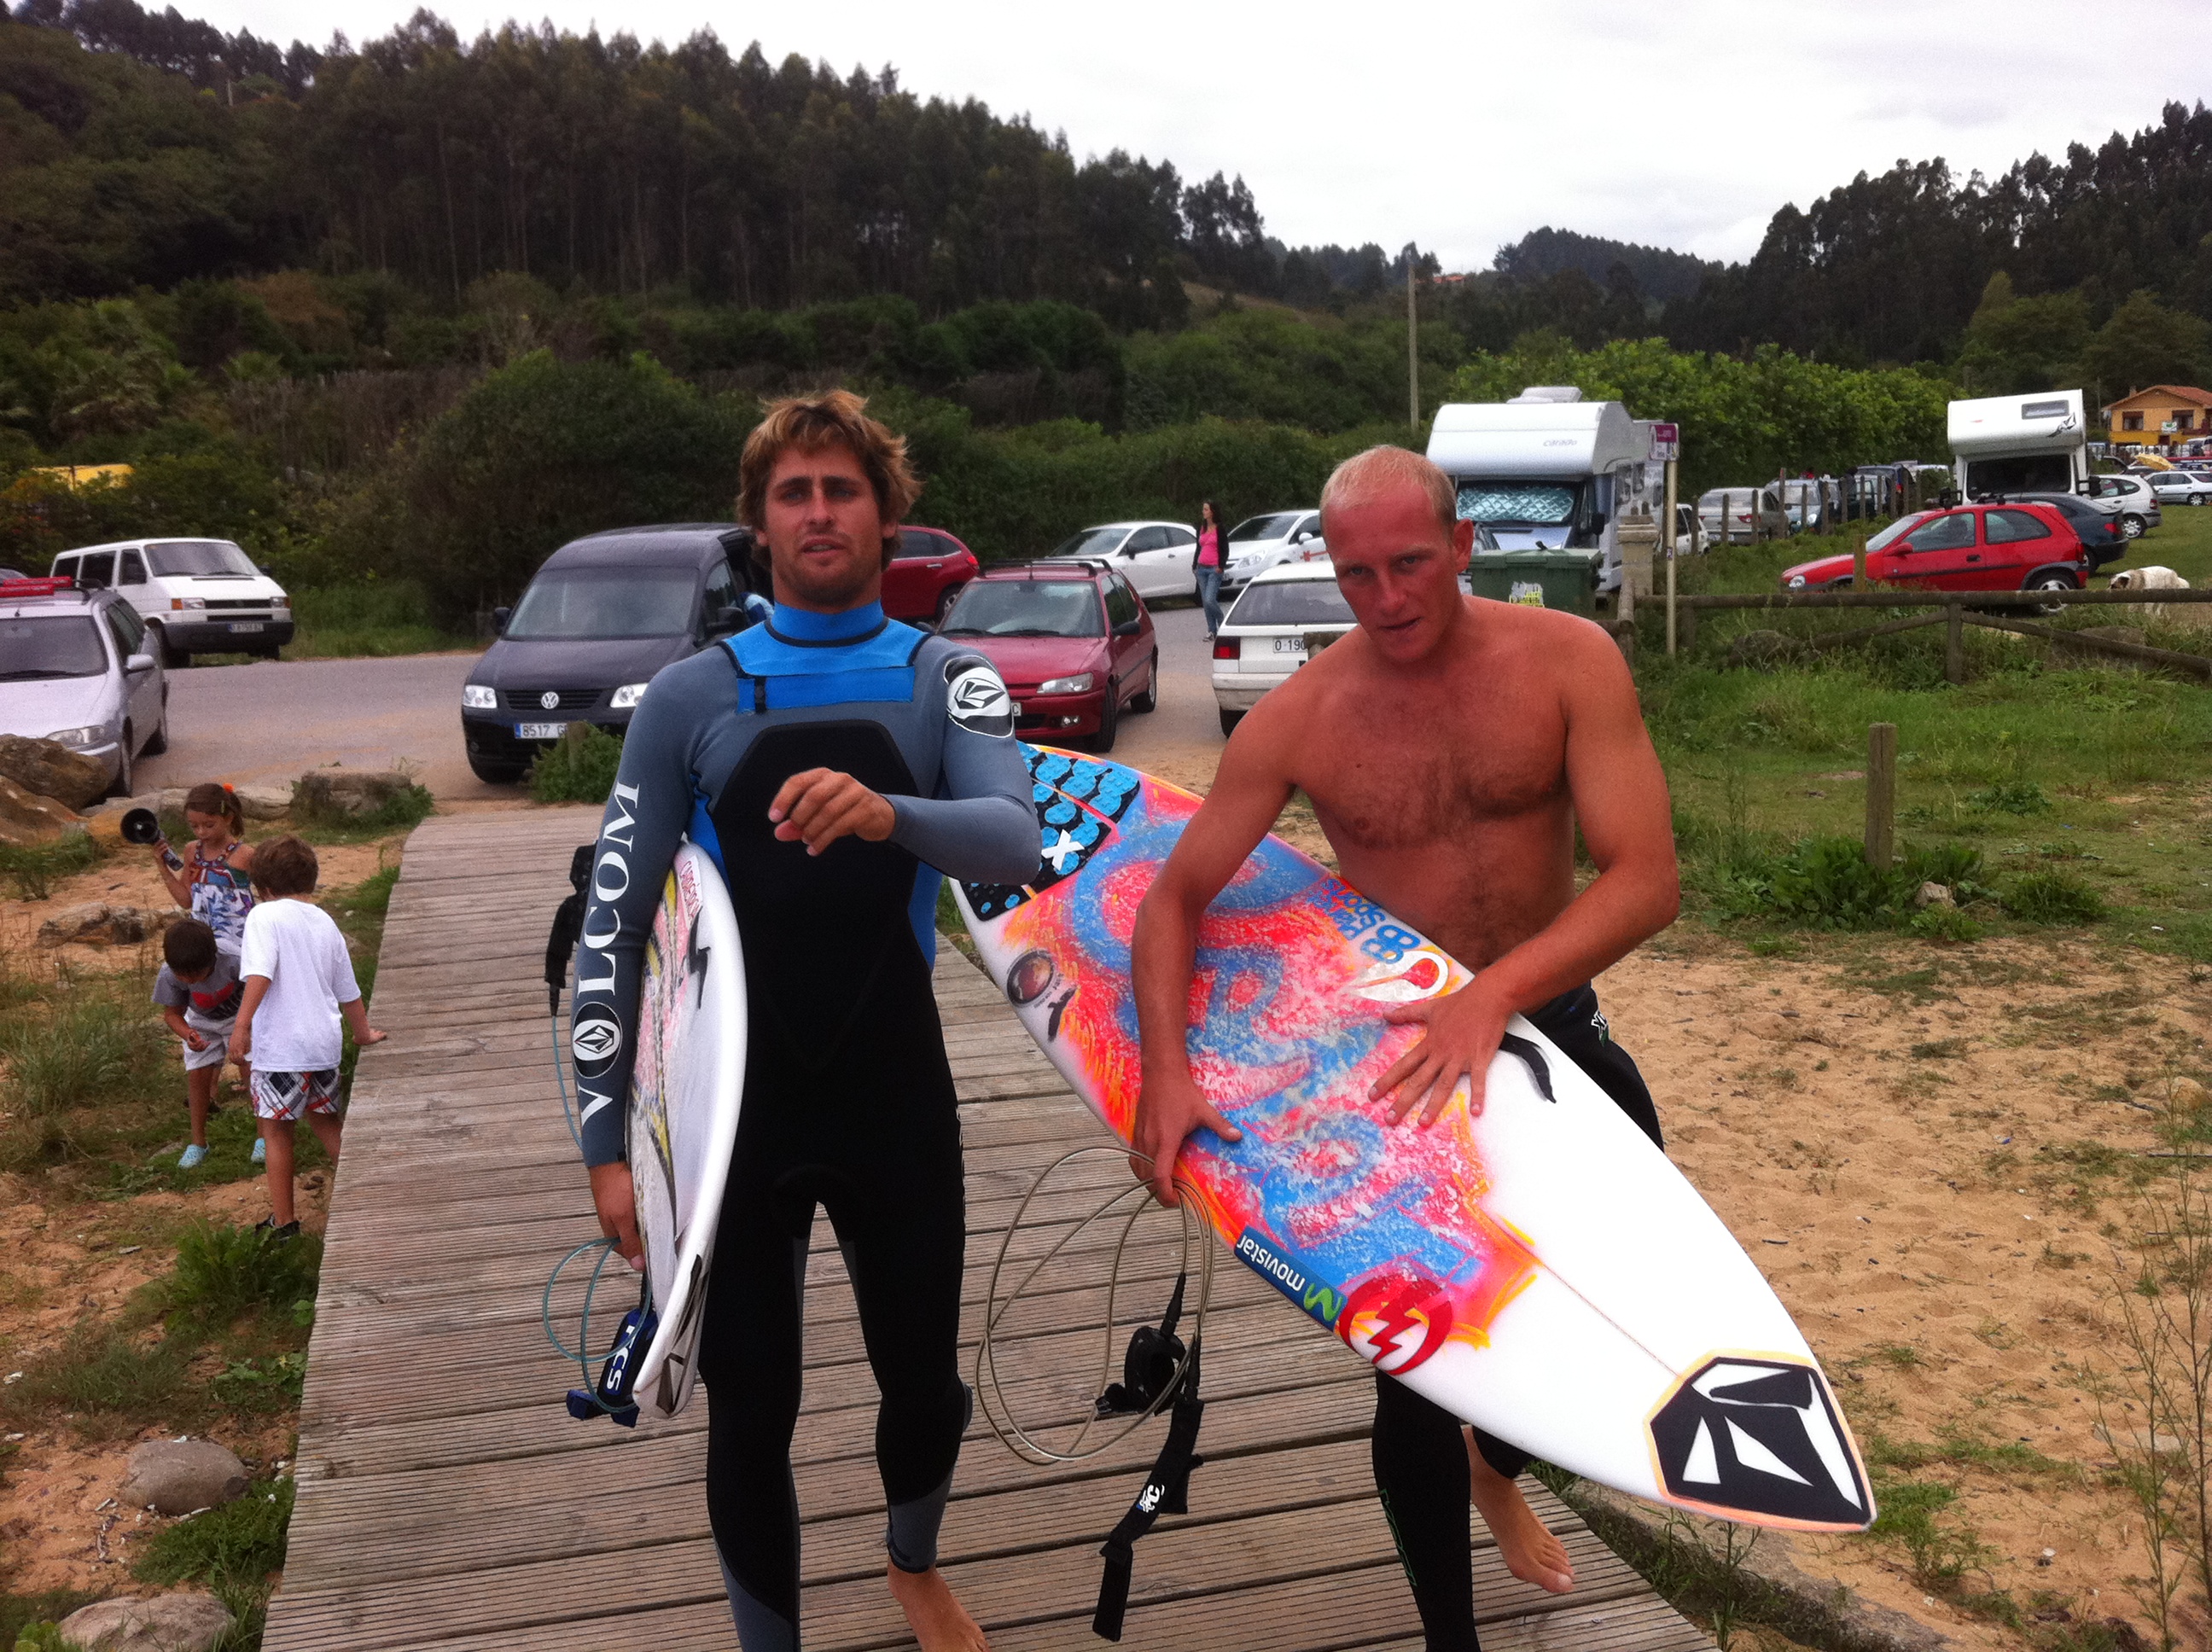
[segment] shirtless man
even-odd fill
[[[1238,726],[1209,793],[1140,908],[1133,953],[1144,1068],[1132,1166],[1169,1205],[1177,1152],[1195,1128],[1239,1136],[1194,1084],[1185,1048],[1188,994],[1200,915],[1272,826],[1295,788],[1310,796],[1347,882],[1424,932],[1477,973],[1459,993],[1386,1011],[1391,1021],[1422,1023],[1425,1036],[1374,1087],[1407,1128],[1434,1123],[1464,1078],[1479,1111],[1486,1070],[1512,1013],[1527,1015],[1657,1141],[1656,1113],[1632,1060],[1610,1042],[1589,981],[1674,918],[1680,895],[1668,792],[1622,659],[1598,627],[1560,612],[1462,596],[1456,582],[1472,551],[1473,524],[1456,519],[1450,481],[1422,456],[1377,446],[1340,465],[1322,493],[1323,530],[1338,580],[1359,625],[1263,699]],[[1478,1430],[1465,1444],[1455,1418],[1379,1373],[1372,1454],[1378,1487],[1432,1652],[1475,1649],[1468,1515],[1471,1496],[1515,1576],[1559,1594],[1572,1588],[1568,1557],[1513,1484],[1528,1456]],[[1577,896],[1574,874],[1577,826],[1600,875]]]

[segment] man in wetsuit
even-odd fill
[[[1232,736],[1212,787],[1142,904],[1133,950],[1144,1069],[1132,1164],[1169,1204],[1176,1155],[1194,1129],[1237,1134],[1194,1085],[1185,1046],[1195,935],[1200,915],[1272,825],[1295,787],[1309,794],[1347,882],[1421,930],[1477,973],[1458,993],[1388,1011],[1390,1020],[1423,1023],[1426,1036],[1376,1084],[1400,1121],[1435,1121],[1465,1076],[1479,1110],[1485,1074],[1513,1012],[1527,1015],[1657,1141],[1656,1113],[1632,1060],[1610,1042],[1589,980],[1674,919],[1680,897],[1667,788],[1620,654],[1598,627],[1568,614],[1463,596],[1456,582],[1471,554],[1472,524],[1457,520],[1449,479],[1419,454],[1382,446],[1340,465],[1322,495],[1324,538],[1358,627],[1261,700]],[[1515,1576],[1559,1593],[1573,1584],[1567,1554],[1514,1486],[1528,1455],[1479,1431],[1468,1444],[1450,1414],[1379,1373],[1372,1453],[1376,1480],[1432,1652],[1468,1652],[1475,1646],[1468,1513],[1472,1495]],[[1599,875],[1577,896],[1573,845],[1577,825]]]
[[[880,1399],[875,1446],[888,1505],[888,1582],[926,1652],[969,1652],[984,1638],[935,1568],[936,1540],[970,1401],[955,1359],[965,1231],[959,1119],[931,986],[939,878],[1019,882],[1036,870],[1039,842],[1030,780],[1014,744],[1010,697],[987,660],[941,639],[886,620],[878,598],[902,517],[918,490],[901,440],[865,414],[860,398],[838,391],[774,404],[741,457],[739,510],[766,551],[776,602],[771,618],[660,672],[635,714],[599,841],[574,993],[578,1026],[616,1017],[621,1046],[612,1057],[577,1062],[584,1144],[599,1223],[635,1266],[641,1262],[623,1126],[643,946],[678,841],[686,834],[723,868],[744,941],[750,1020],[744,1108],[712,1264],[697,1367],[711,1396],[706,1487],[711,1523],[744,1652],[790,1652],[799,1645],[799,1533],[789,1450],[801,1393],[801,1299],[816,1206],[827,1207],[843,1254]]]

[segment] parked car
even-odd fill
[[[956,536],[943,529],[910,526],[901,529],[899,550],[884,574],[881,604],[891,618],[924,625],[937,625],[949,610],[960,588],[980,571],[977,557]]]
[[[1241,589],[1264,570],[1288,562],[1326,558],[1318,510],[1293,510],[1270,513],[1245,519],[1230,530],[1226,563],[1223,570],[1222,590],[1224,596]]]
[[[2110,504],[2074,494],[2035,492],[1999,495],[1994,502],[2016,502],[2049,505],[2065,517],[2082,544],[2094,568],[2124,557],[2129,544],[2115,501]]]
[[[1213,643],[1212,684],[1224,735],[1228,735],[1259,698],[1307,661],[1307,634],[1342,635],[1357,623],[1328,562],[1288,562],[1266,570],[1253,579],[1227,612]]]
[[[2162,513],[2157,495],[2142,477],[2130,473],[2100,474],[2094,478],[2096,502],[2111,505],[2117,511],[2124,537],[2133,541],[2149,528],[2162,525]]]
[[[1832,479],[1808,477],[1787,480],[1780,484],[1780,495],[1791,533],[1820,531],[1826,526],[1837,512],[1839,499]]]
[[[52,740],[100,762],[107,772],[110,795],[131,795],[137,756],[160,754],[167,749],[168,688],[161,663],[152,650],[146,627],[131,604],[109,590],[80,590],[58,579],[18,579],[0,583],[0,732]]]
[[[1753,540],[1753,513],[1756,509],[1759,535],[1771,539],[1784,537],[1791,531],[1791,525],[1781,501],[1777,484],[1770,483],[1758,488],[1744,487],[1709,490],[1699,498],[1697,507],[1707,542],[1749,543]]]
[[[2071,525],[2053,507],[2041,504],[1973,505],[1911,513],[1869,538],[1865,550],[1869,580],[1887,585],[1968,591],[2080,589],[2092,565]],[[1854,558],[1844,553],[1796,565],[1783,572],[1781,586],[1790,590],[1850,585]]]
[[[1158,647],[1152,616],[1123,568],[1102,558],[1052,559],[986,570],[961,591],[939,631],[991,659],[1015,703],[1017,732],[1026,737],[1054,740],[1085,739],[1095,753],[1111,751],[1122,712],[1150,713],[1158,703]]]
[[[751,543],[748,531],[726,523],[657,525],[605,531],[568,543],[547,558],[513,608],[493,610],[498,636],[472,670],[462,691],[461,723],[469,764],[478,779],[493,783],[518,781],[538,756],[578,720],[622,733],[653,676],[663,667],[744,628],[746,623],[744,564]]]
[[[1146,599],[1196,596],[1196,535],[1189,525],[1164,521],[1132,521],[1105,524],[1083,529],[1066,540],[1051,553],[1051,561],[1093,558],[1105,561],[1123,574],[1137,593]]]
[[[207,538],[131,539],[57,554],[50,571],[88,589],[115,589],[149,627],[150,640],[166,667],[186,665],[192,653],[244,652],[274,659],[295,633],[289,596],[232,541]]]
[[[2154,495],[2162,505],[2185,505],[2200,507],[2212,499],[2212,476],[2198,471],[2177,469],[2152,474],[2146,480]]]

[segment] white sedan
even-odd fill
[[[1047,561],[1098,560],[1122,575],[1146,599],[1196,596],[1196,533],[1188,524],[1164,521],[1125,521],[1097,525],[1081,530],[1054,548]]]
[[[1212,683],[1224,736],[1261,696],[1306,662],[1310,634],[1332,638],[1348,633],[1357,623],[1339,587],[1332,565],[1325,561],[1280,564],[1256,574],[1225,615],[1213,645]]]

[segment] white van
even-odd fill
[[[87,589],[114,589],[131,604],[152,633],[149,640],[167,666],[182,666],[196,653],[247,653],[274,659],[295,633],[289,598],[282,586],[258,568],[235,543],[216,538],[143,538],[66,551],[56,556],[50,572]]]
[[[1950,402],[1948,410],[1948,429],[1954,462],[1955,486],[1961,500],[1977,501],[2033,492],[2085,493],[2091,474],[2082,392],[2078,389]]]

